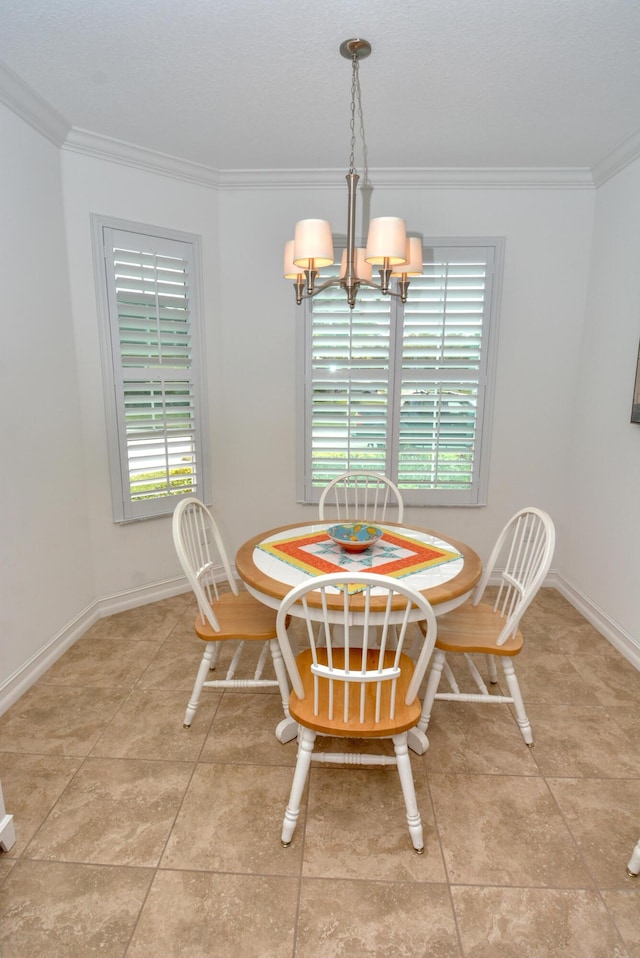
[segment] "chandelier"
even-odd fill
[[[386,295],[398,296],[405,303],[411,276],[419,275],[423,272],[421,239],[407,236],[405,221],[397,217],[386,216],[375,218],[370,221],[366,248],[356,247],[355,236],[357,185],[360,177],[355,169],[356,111],[357,106],[363,151],[366,157],[359,76],[359,61],[368,57],[372,49],[367,40],[355,38],[344,41],[340,47],[340,54],[352,63],[351,106],[351,148],[348,172],[346,176],[348,199],[346,248],[343,252],[339,277],[329,279],[317,286],[316,281],[320,268],[335,264],[330,221],[320,219],[305,219],[296,223],[294,239],[285,243],[284,262],[284,279],[293,280],[297,304],[331,286],[339,286],[345,291],[349,307],[354,308],[358,291],[361,286],[373,287]],[[391,277],[397,278],[397,291],[390,288]],[[373,266],[378,267],[379,283],[373,279]]]

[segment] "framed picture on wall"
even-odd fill
[[[640,346],[639,348],[634,389],[632,409],[631,422],[640,423]]]

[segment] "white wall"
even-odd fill
[[[313,508],[296,503],[295,401],[296,325],[300,320],[290,284],[282,279],[282,248],[297,219],[307,216],[327,216],[337,232],[346,227],[346,186],[338,174],[335,189],[254,188],[217,191],[75,153],[62,152],[71,280],[85,439],[95,574],[102,596],[113,595],[179,575],[167,518],[117,527],[111,519],[94,283],[88,217],[93,212],[199,233],[203,238],[208,349],[209,410],[214,454],[212,500],[231,552],[255,532],[316,514]],[[567,441],[585,302],[594,198],[591,190],[422,189],[414,190],[386,189],[372,195],[372,215],[399,214],[426,236],[504,235],[507,241],[488,505],[485,509],[410,509],[409,519],[469,541],[485,556],[504,521],[520,506],[535,503],[558,515],[564,507],[567,466]]]
[[[487,508],[409,509],[408,519],[464,539],[485,556],[504,522],[517,508],[535,503],[559,518],[564,508],[568,461],[567,433],[570,426],[587,285],[594,192],[579,190],[393,190],[373,194],[372,215],[399,214],[426,236],[506,236],[506,254],[488,503]],[[225,192],[221,197],[222,250],[221,310],[224,334],[223,394],[227,436],[214,501],[223,513],[234,547],[259,530],[314,515],[313,508],[295,504],[295,332],[301,316],[296,310],[291,282],[282,281],[282,245],[291,235],[296,218],[327,216],[337,232],[346,226],[346,190],[339,178],[337,191],[261,190]],[[235,255],[245,235],[256,258],[252,284],[244,283],[244,266]]]
[[[91,213],[199,234],[202,238],[204,299],[208,331],[209,400],[213,407],[218,406],[221,354],[218,345],[221,329],[218,289],[218,204],[216,191],[172,178],[63,150],[62,160],[75,340],[77,346],[86,478],[91,503],[90,522],[93,567],[100,597],[110,597],[181,575],[172,543],[170,517],[120,525],[113,523],[106,442],[104,407],[90,223]],[[212,416],[215,445],[214,464],[221,454],[220,423]]]
[[[61,184],[59,150],[0,104],[0,193],[4,199],[0,221],[0,256],[2,283],[0,369],[0,423],[2,458],[0,501],[2,505],[0,600],[0,686],[10,683],[14,674],[91,603],[95,593],[84,478],[83,440],[80,427],[77,364],[71,316]]]
[[[636,161],[598,189],[588,300],[578,386],[567,435],[572,444],[571,469],[563,536],[560,547],[561,565],[569,582],[623,628],[640,645],[640,425],[629,423],[640,333],[640,161]]]

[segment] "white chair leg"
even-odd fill
[[[633,851],[627,867],[627,874],[631,877],[637,877],[640,873],[640,841],[639,839]]]
[[[283,822],[281,840],[283,847],[287,847],[290,843],[297,824],[303,792],[311,763],[316,735],[314,731],[301,727],[299,736],[298,753],[290,795]]]
[[[524,740],[528,747],[533,747],[534,744],[532,730],[525,709],[514,667],[510,657],[504,657],[502,661],[503,669],[516,714],[516,718]]]
[[[184,729],[190,727],[198,705],[200,696],[204,682],[206,681],[209,670],[214,667],[211,663],[214,657],[214,652],[220,652],[216,647],[221,643],[213,642],[209,642],[206,646],[198,671],[190,699],[185,714],[183,725]]]
[[[226,680],[229,681],[233,679],[241,658],[244,647],[244,640],[238,641],[230,664],[226,674]]]
[[[430,721],[431,712],[442,674],[443,669],[445,662],[445,654],[437,648],[434,652],[431,669],[429,675],[423,705],[421,717],[417,725],[418,730],[422,732],[426,732]]]
[[[423,830],[415,793],[415,788],[407,744],[407,732],[393,736],[393,741],[398,772],[405,803],[407,822],[412,843],[417,854],[423,854],[424,848]]]
[[[270,651],[268,642],[265,642],[262,647],[257,665],[254,674],[254,680],[260,680],[265,666],[267,657]]]
[[[449,684],[452,693],[456,694],[460,694],[460,690],[452,670],[446,657],[443,652],[443,673]]]
[[[0,848],[7,853],[15,843],[16,839],[13,815],[6,813],[3,794],[1,784],[0,787]]]
[[[222,642],[213,642],[214,647],[210,665],[209,667],[211,671],[215,670],[217,666],[219,659],[221,651],[222,646]]]
[[[274,669],[280,690],[284,719],[278,724],[275,734],[278,741],[284,745],[298,736],[298,724],[290,717],[288,705],[290,691],[284,661],[280,647],[277,639],[272,639],[269,643]]]
[[[471,656],[466,652],[464,656],[469,672],[475,683],[481,695],[489,695],[489,692],[480,673]]]
[[[496,684],[498,680],[497,667],[496,668],[495,656],[491,655],[486,655],[486,661],[488,677],[491,684]]]

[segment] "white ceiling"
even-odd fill
[[[0,61],[76,128],[222,170],[345,169],[349,158],[350,64],[338,54],[341,41],[362,36],[372,44],[373,54],[359,67],[370,168],[594,168],[640,129],[640,0],[337,0],[36,0],[2,0],[0,12]]]

